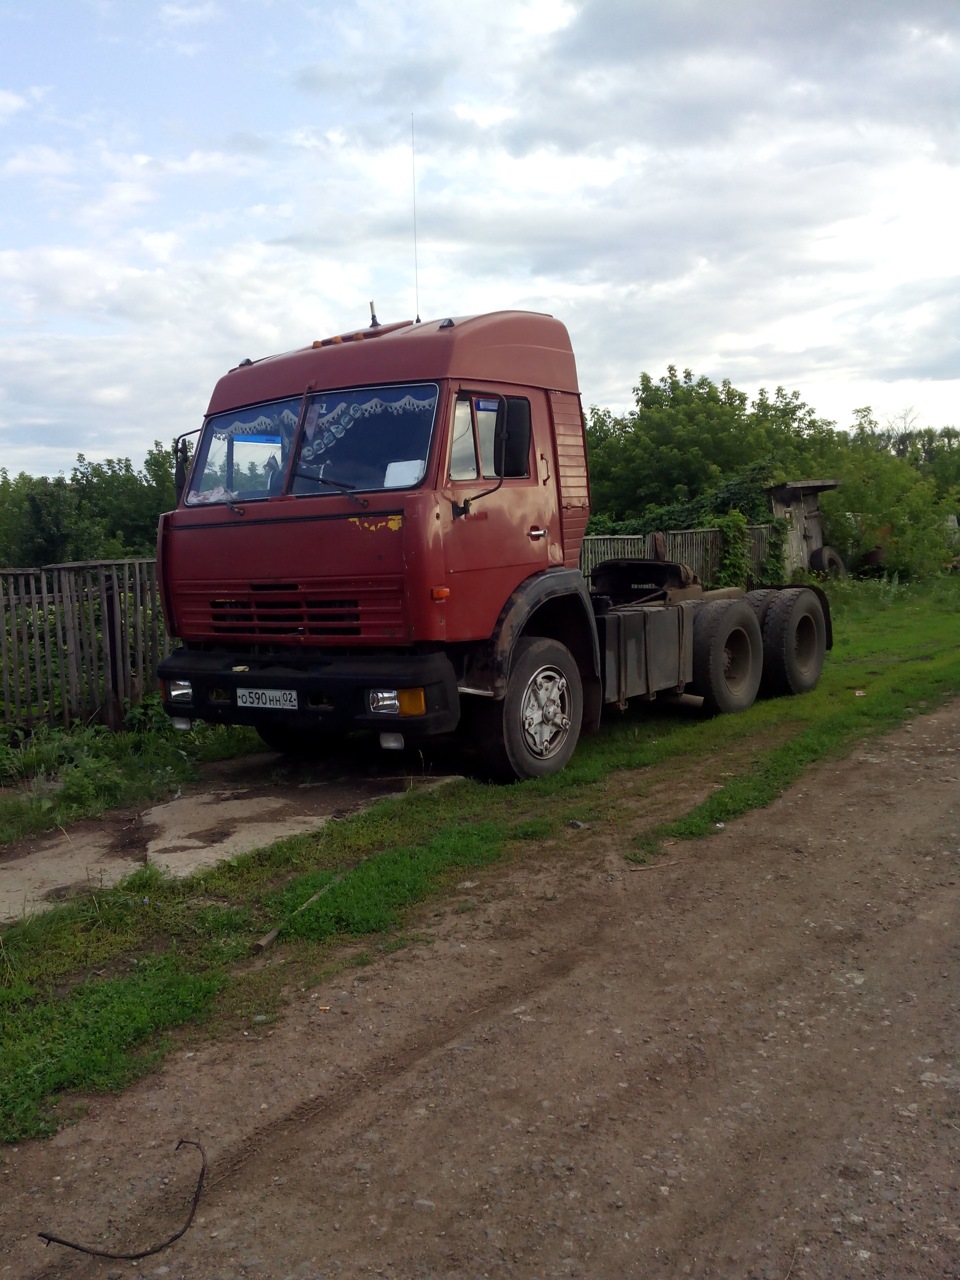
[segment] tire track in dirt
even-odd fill
[[[602,945],[596,936],[591,942],[583,939],[575,946],[507,982],[494,975],[496,984],[489,990],[477,990],[464,1004],[472,1005],[451,1017],[442,1013],[446,1000],[428,1015],[429,1028],[401,1036],[396,1043],[358,1067],[359,1047],[342,1056],[328,1074],[335,1076],[324,1091],[304,1100],[267,1125],[257,1125],[234,1147],[207,1152],[210,1168],[205,1184],[204,1205],[212,1207],[242,1179],[268,1178],[272,1169],[289,1162],[308,1139],[303,1133],[308,1126],[332,1117],[339,1127],[361,1128],[370,1121],[364,1111],[375,1105],[376,1095],[391,1081],[415,1073],[424,1062],[448,1052],[450,1048],[521,1000],[528,1000],[545,987],[564,981],[583,956]],[[176,1221],[180,1195],[163,1189],[156,1197],[138,1200],[126,1219],[111,1218],[111,1234],[118,1238],[129,1234],[135,1220]],[[43,1280],[69,1274],[99,1275],[100,1263],[85,1263],[89,1270],[76,1272],[77,1259],[65,1268],[61,1258],[31,1275],[31,1280]],[[528,935],[517,933],[517,943],[526,947]],[[566,929],[571,923],[565,919],[556,922]],[[587,931],[592,923],[580,922]]]

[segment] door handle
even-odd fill
[[[531,527],[528,532],[528,536],[531,540],[536,541],[545,538],[549,532],[546,528]]]

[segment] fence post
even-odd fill
[[[0,664],[2,664],[2,685],[4,722],[11,720],[10,661],[8,647],[8,619],[11,615],[8,609],[7,594],[7,582],[6,575],[0,575],[0,610],[2,614],[0,621]]]
[[[11,661],[11,680],[13,692],[14,713],[18,723],[23,723],[23,714],[21,700],[21,683],[20,670],[21,664],[18,631],[18,600],[16,582],[16,576],[12,575],[8,583],[10,610],[10,626],[9,630]]]
[[[91,709],[99,711],[102,704],[104,683],[101,678],[97,627],[97,606],[99,602],[101,615],[104,609],[95,586],[95,574],[88,565],[75,570],[79,588],[78,633],[81,638],[85,655],[86,673],[87,702]]]
[[[108,573],[105,566],[101,565],[98,570],[101,604],[101,625],[104,674],[104,696],[100,716],[111,729],[117,729],[123,716],[118,690],[117,671],[118,652],[115,618],[117,602],[113,570]]]

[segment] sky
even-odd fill
[[[0,0],[0,465],[11,473],[68,474],[77,457],[143,459],[148,448],[199,426],[216,379],[234,365],[368,324],[371,298],[381,322],[518,308],[554,313],[571,331],[585,404],[626,411],[642,371],[659,379],[671,364],[754,393],[781,385],[843,428],[868,404],[879,421],[960,427],[960,0],[244,0]]]

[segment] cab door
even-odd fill
[[[458,394],[452,409],[441,515],[444,561],[450,589],[447,641],[488,637],[508,597],[524,579],[562,561],[559,520],[546,444],[547,406],[524,396],[491,390],[463,389]]]

